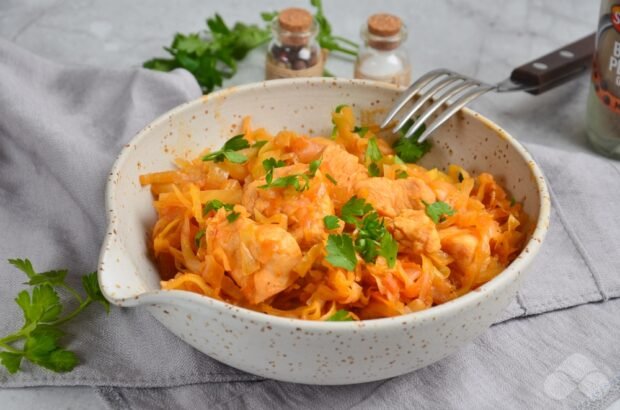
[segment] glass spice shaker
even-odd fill
[[[266,61],[266,79],[298,77],[315,77],[323,75],[324,57],[316,40],[318,28],[313,16],[306,10],[298,8],[288,8],[281,11],[272,24],[272,39],[269,45]]]
[[[409,85],[411,77],[411,67],[408,54],[402,46],[407,36],[406,26],[402,22],[399,17],[388,14],[376,14],[369,17],[366,24],[362,26],[361,34],[364,44],[359,51],[355,66],[354,78],[367,79],[392,83],[398,85]]]
[[[594,55],[592,71],[592,82],[588,99],[587,109],[586,128],[590,141],[596,150],[603,154],[611,157],[620,158],[620,0],[602,0],[596,44],[596,51]]]

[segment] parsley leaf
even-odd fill
[[[273,188],[280,188],[293,187],[297,191],[301,192],[309,189],[310,179],[315,177],[317,171],[323,159],[321,158],[310,162],[308,172],[301,174],[293,174],[286,176],[280,177],[270,182],[266,180],[267,183],[258,187],[262,189]]]
[[[203,215],[205,215],[212,211],[216,211],[220,209],[221,208],[223,208],[228,211],[232,211],[234,207],[234,205],[233,204],[225,203],[217,199],[216,199],[209,201],[204,205],[203,210]]]
[[[250,148],[255,148],[259,149],[266,145],[268,141],[266,140],[261,140],[257,141],[253,144],[252,144]]]
[[[398,243],[389,232],[385,232],[381,239],[380,244],[379,251],[379,255],[384,257],[389,267],[394,267],[396,262],[398,251]]]
[[[512,207],[516,204],[516,200],[513,195],[512,197],[511,195],[510,200],[510,206]]]
[[[359,218],[372,211],[373,209],[371,205],[366,203],[364,199],[353,196],[343,206],[341,210],[341,219],[350,224],[359,225]]]
[[[337,229],[339,226],[339,219],[337,216],[333,215],[328,215],[323,218],[324,225],[326,229],[330,230]]]
[[[346,310],[342,309],[337,311],[332,315],[328,318],[327,317],[326,321],[351,321],[355,320],[351,317],[351,313]]]
[[[237,220],[240,215],[240,213],[234,211],[232,212],[226,216],[226,220],[227,219],[229,223],[232,223]]]
[[[234,211],[234,204],[224,203],[220,200],[214,199],[204,204],[203,211],[203,215],[205,215],[212,211],[217,211],[222,208],[230,213],[225,217],[230,223],[234,222],[240,215],[240,213]],[[198,231],[194,239],[197,248],[199,246],[200,240],[204,235],[204,231]]]
[[[372,162],[368,167],[368,172],[371,177],[376,177],[380,176],[380,170],[379,166],[376,163]]]
[[[5,366],[9,373],[12,374],[16,373],[20,368],[21,361],[23,356],[22,354],[6,352],[5,350],[0,353],[0,363]]]
[[[380,149],[379,149],[377,141],[375,137],[373,137],[368,140],[368,144],[365,155],[367,160],[374,162],[381,160],[382,156]]]
[[[271,183],[273,179],[273,172],[274,168],[277,168],[285,166],[286,164],[284,161],[280,160],[276,160],[275,158],[271,157],[264,160],[263,159],[262,165],[266,172],[266,176],[265,176],[267,184]]]
[[[210,153],[202,157],[202,161],[208,161],[221,162],[225,159],[234,163],[243,163],[247,161],[247,157],[243,154],[236,152],[243,149],[250,148],[249,142],[245,139],[243,134],[239,134],[226,141],[221,149]]]
[[[425,131],[425,125],[422,125],[410,138],[403,138],[409,128],[413,125],[413,121],[409,120],[398,133],[402,136],[395,141],[392,147],[399,158],[406,163],[415,163],[430,150],[431,146],[430,141],[425,141],[419,144],[417,140],[421,134]]]
[[[200,243],[205,234],[205,230],[203,229],[202,229],[197,232],[196,233],[194,239],[195,247],[198,248],[200,247]]]
[[[308,173],[310,177],[314,177],[322,162],[322,158],[320,158],[317,160],[311,161],[309,165],[309,171]]]
[[[328,237],[326,248],[327,253],[326,260],[335,267],[340,267],[350,271],[354,270],[357,263],[357,259],[353,245],[353,242],[351,236],[344,234],[340,235],[330,234]]]
[[[407,171],[403,170],[397,170],[395,174],[396,179],[404,179],[408,178],[409,175],[408,175]]]
[[[102,293],[98,283],[97,272],[92,272],[92,273],[82,276],[82,285],[88,297],[91,301],[98,302],[102,305],[107,313],[109,313],[109,302],[105,298]]]
[[[336,106],[334,110],[336,113],[340,113],[343,108],[348,106],[346,105],[348,104],[341,104],[337,106]]]
[[[438,201],[432,204],[429,204],[423,201],[426,208],[425,210],[427,215],[436,223],[442,222],[445,220],[445,216],[450,216],[455,214],[455,210],[448,204],[442,201]]]
[[[337,182],[334,177],[329,174],[325,174],[326,178],[335,185],[337,185]]]
[[[369,130],[369,128],[367,127],[361,127],[355,126],[353,130],[353,132],[358,134],[359,136],[363,138],[367,133]]]
[[[61,347],[59,342],[64,333],[59,326],[72,319],[87,307],[94,302],[100,302],[107,311],[109,307],[109,303],[104,297],[99,287],[96,271],[82,277],[82,284],[87,297],[82,297],[79,293],[65,282],[67,270],[57,270],[40,273],[36,272],[29,260],[11,259],[10,263],[25,273],[30,279],[29,285],[34,286],[31,292],[24,290],[18,293],[15,301],[22,310],[24,315],[24,325],[18,330],[0,339],[0,363],[12,374],[19,370],[23,359],[56,372],[63,372],[72,370],[77,364],[78,360],[75,354]],[[63,307],[55,287],[64,289],[71,294],[78,303],[78,307],[61,318]],[[13,345],[22,340],[23,346],[21,350]]]

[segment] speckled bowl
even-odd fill
[[[330,111],[339,104],[346,103],[367,115],[383,113],[398,96],[400,90],[388,85],[358,80],[316,78],[271,81],[226,89],[175,108],[146,127],[122,151],[109,176],[106,201],[109,224],[99,263],[99,281],[104,295],[111,303],[125,307],[144,305],[160,322],[183,340],[213,358],[236,368],[269,378],[309,384],[346,384],[373,381],[407,373],[446,357],[485,331],[514,297],[526,269],[538,251],[548,226],[550,205],[548,193],[541,171],[521,145],[498,126],[472,110],[464,110],[433,135],[434,147],[421,163],[426,166],[444,168],[451,163],[457,163],[474,172],[490,171],[524,206],[532,221],[532,232],[524,250],[508,268],[487,284],[459,298],[428,310],[393,318],[355,322],[317,322],[280,318],[248,310],[190,292],[160,290],[158,273],[147,252],[147,234],[156,218],[149,189],[140,187],[138,176],[143,173],[171,169],[174,156],[194,157],[205,147],[218,148],[228,138],[237,133],[242,116],[251,115],[254,123],[274,132],[286,128],[313,135],[329,135],[331,131]]]

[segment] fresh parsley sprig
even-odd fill
[[[338,226],[338,218],[354,227],[353,234],[329,234],[326,246],[326,260],[334,266],[343,268],[350,271],[354,270],[357,265],[357,253],[365,262],[374,263],[379,255],[384,257],[389,267],[394,267],[398,252],[398,244],[386,227],[383,221],[374,208],[363,199],[354,196],[342,206],[340,218],[330,215],[324,218],[325,227],[329,230]]]
[[[229,26],[220,15],[216,14],[206,20],[207,29],[198,33],[183,34],[177,33],[170,46],[164,48],[171,58],[155,58],[144,62],[143,67],[154,70],[168,72],[180,67],[189,71],[196,79],[205,95],[216,88],[222,86],[224,80],[231,78],[238,72],[238,62],[243,60],[252,50],[268,42],[272,37],[269,23],[277,16],[278,12],[262,12],[261,17],[266,24],[262,26],[237,22],[233,26]],[[354,42],[342,37],[333,35],[331,25],[324,14],[321,0],[311,0],[311,5],[316,8],[315,17],[318,24],[317,40],[322,48],[333,52],[356,56],[359,46]]]
[[[454,215],[456,211],[448,204],[442,201],[437,201],[431,204],[424,201],[422,201],[425,206],[425,211],[431,220],[436,223],[443,222],[446,216]]]
[[[309,189],[310,180],[315,177],[317,171],[323,159],[321,158],[310,162],[308,171],[306,173],[296,174],[280,177],[274,180],[271,177],[271,181],[266,179],[266,184],[257,187],[263,189],[272,188],[283,188],[292,187],[297,191],[302,192]],[[273,170],[272,164],[265,165],[263,162],[263,166],[268,173]]]
[[[217,212],[221,207],[230,213],[226,217],[229,223],[233,223],[240,216],[239,212],[234,211],[234,204],[224,203],[219,200],[215,199],[207,202],[203,207],[203,215],[206,215],[213,211]],[[197,244],[196,246],[198,247],[200,240],[204,235],[204,231],[198,231],[196,235],[195,240]]]
[[[12,374],[20,370],[22,361],[26,360],[55,372],[66,372],[71,370],[80,362],[74,352],[68,350],[61,346],[60,339],[66,334],[61,329],[61,325],[71,320],[94,302],[102,304],[105,310],[109,312],[109,303],[104,297],[99,288],[96,271],[82,277],[82,287],[87,296],[82,296],[78,291],[66,283],[67,270],[59,270],[37,273],[28,259],[10,259],[9,263],[26,274],[29,280],[25,283],[33,287],[31,292],[24,290],[20,291],[15,300],[22,311],[24,316],[24,324],[20,329],[0,339],[0,362]],[[65,316],[61,315],[64,307],[55,288],[64,289],[77,301],[78,306]],[[19,342],[23,342],[20,347],[15,345]]]
[[[248,159],[246,155],[238,152],[238,151],[249,148],[259,148],[266,144],[267,141],[258,141],[251,145],[245,138],[244,134],[239,134],[226,141],[221,149],[210,153],[202,157],[203,161],[223,162],[225,159],[233,163],[238,163],[240,164],[245,163]]]
[[[195,77],[205,94],[211,92],[217,87],[221,87],[224,79],[232,78],[237,73],[237,62],[243,60],[250,51],[270,40],[272,34],[268,26],[262,27],[237,22],[231,28],[227,25],[220,15],[216,14],[206,20],[208,29],[200,33],[182,34],[176,34],[170,46],[164,48],[171,56],[171,58],[155,58],[145,62],[143,66],[150,69],[168,72],[180,67],[187,70]],[[265,14],[264,19],[269,19],[274,16]]]
[[[276,160],[275,158],[271,157],[264,160],[263,160],[262,164],[264,169],[265,169],[266,173],[265,177],[267,184],[271,184],[273,180],[273,169],[283,167],[287,164],[284,161],[280,160]]]
[[[393,144],[392,147],[399,158],[406,163],[415,163],[425,155],[431,149],[431,144],[428,140],[421,143],[417,142],[418,138],[424,132],[426,128],[424,124],[409,138],[405,138],[404,136],[409,129],[410,129],[414,122],[413,120],[408,120],[399,132],[400,136]]]
[[[355,57],[358,53],[359,45],[351,40],[338,36],[332,35],[332,28],[324,13],[322,2],[321,0],[311,0],[310,2],[316,9],[314,17],[317,22],[319,30],[317,36],[317,40],[322,48],[334,52],[338,52]]]

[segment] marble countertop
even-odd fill
[[[475,2],[423,0],[408,2],[397,0],[324,0],[327,15],[334,24],[336,34],[358,39],[360,26],[367,16],[375,12],[386,11],[400,15],[408,25],[410,33],[407,45],[413,66],[413,77],[435,68],[444,67],[491,82],[506,78],[513,68],[595,31],[599,2],[578,0],[531,0],[527,1],[479,0]],[[197,31],[203,29],[205,18],[217,12],[228,21],[260,22],[259,12],[275,10],[292,5],[307,7],[309,2],[274,0],[249,1],[231,0],[224,2],[194,0],[134,2],[119,0],[3,0],[0,4],[0,36],[49,59],[63,63],[100,66],[113,69],[140,66],[143,61],[155,56],[165,56],[161,46],[169,44],[174,33]],[[489,95],[475,103],[473,107],[495,121],[519,139],[571,150],[589,149],[584,129],[585,102],[588,88],[588,79],[585,75],[578,80],[536,97],[524,93]],[[3,408],[107,408],[93,388],[31,388],[0,390],[0,402]],[[241,64],[239,74],[227,84],[252,82],[263,78],[264,50],[256,50]],[[327,67],[338,76],[352,77],[352,61],[331,58]]]

